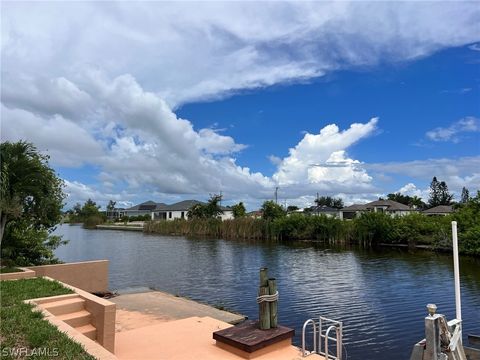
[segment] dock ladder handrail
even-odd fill
[[[343,334],[343,323],[335,320],[320,316],[318,320],[314,319],[308,319],[304,324],[302,330],[302,356],[305,357],[314,354],[323,355],[326,360],[342,360]],[[306,331],[309,324],[313,324],[313,350],[311,351],[306,350],[306,343],[305,339],[306,335]],[[329,341],[336,341],[336,355],[329,354]],[[337,336],[333,337],[330,336],[330,332],[334,330],[336,335]],[[318,330],[318,343],[317,340],[317,328]],[[322,348],[322,342],[323,344],[323,351]]]

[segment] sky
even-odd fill
[[[211,194],[222,193],[225,205],[243,201],[249,210],[257,209],[265,200],[273,199],[276,186],[281,204],[310,206],[317,194],[341,197],[346,204],[369,202],[394,191],[428,200],[428,188],[433,176],[446,182],[458,201],[462,186],[473,192],[480,188],[480,2],[54,2],[21,2],[1,1],[1,141],[27,140],[49,155],[51,165],[65,182],[66,208],[90,198],[103,206],[111,200],[124,207],[149,200],[171,203],[185,199],[207,200]]]

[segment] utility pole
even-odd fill
[[[277,186],[276,185],[275,192],[275,203],[279,204],[278,203],[278,191],[279,187]]]

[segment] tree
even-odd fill
[[[246,209],[243,203],[244,202],[239,202],[239,203],[232,206],[232,209],[234,218],[238,218],[243,217],[246,215]]]
[[[269,220],[274,220],[281,217],[285,216],[285,212],[283,208],[279,205],[273,201],[269,200],[271,201],[265,201],[262,206],[261,209],[263,216],[264,219]]]
[[[453,198],[453,194],[449,193],[448,187],[445,181],[438,181],[436,177],[433,177],[432,181],[430,185],[430,197],[428,203],[430,207],[433,207],[441,205],[451,205]]]
[[[387,199],[390,200],[398,202],[403,204],[406,205],[420,209],[424,208],[425,204],[422,200],[422,199],[417,196],[413,196],[413,197],[406,195],[405,195],[398,192],[396,193],[392,193],[387,195]]]
[[[423,200],[420,197],[416,196],[412,196],[414,197],[410,197],[410,200],[408,204],[410,206],[419,209],[423,209],[427,206],[426,205]]]
[[[85,203],[81,209],[80,214],[83,219],[85,219],[92,216],[96,216],[100,215],[100,210],[99,212],[100,207],[95,202],[89,198]]]
[[[48,163],[49,157],[39,153],[34,145],[23,141],[13,143],[4,141],[0,146],[0,163],[1,175],[0,198],[0,244],[2,243],[7,226],[12,222],[17,222],[17,226],[28,226],[35,230],[47,230],[59,223],[61,216],[62,203],[65,197],[63,190],[63,182],[55,173]]]
[[[293,212],[300,209],[299,208],[299,207],[295,205],[291,205],[287,207],[287,212]]]
[[[440,205],[451,205],[452,203],[453,198],[453,194],[450,194],[446,182],[442,181],[439,186],[440,200]]]
[[[196,204],[191,207],[186,215],[190,219],[215,218],[224,213],[220,206],[220,202],[222,198],[222,195],[212,194],[207,204]]]
[[[220,203],[222,199],[222,195],[214,194],[210,196],[210,198],[205,207],[205,214],[207,218],[215,218],[222,214],[223,214],[223,212],[221,208]]]
[[[77,202],[74,206],[72,210],[72,211],[75,216],[80,216],[81,214],[82,207],[80,203]]]
[[[429,201],[428,199],[428,204],[430,207],[434,207],[440,205],[440,187],[439,189],[440,183],[435,176],[434,176],[430,185],[430,191],[429,189],[430,194]]]
[[[195,204],[188,210],[187,214],[187,218],[190,219],[201,219],[207,217],[205,216],[205,212],[204,210],[205,206],[201,204]]]
[[[344,207],[343,199],[339,198],[333,198],[329,196],[320,196],[322,197],[318,197],[314,200],[318,207],[319,206],[326,206],[339,209]]]
[[[469,190],[465,187],[463,187],[462,190],[460,203],[463,204],[467,204],[470,200]]]
[[[115,209],[116,202],[112,200],[110,200],[106,208],[107,212],[106,214],[108,218],[109,214],[112,216],[113,216],[113,213]]]

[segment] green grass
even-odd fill
[[[34,310],[32,305],[23,303],[24,300],[72,293],[72,291],[55,282],[39,278],[0,282],[0,359],[15,359],[24,357],[12,355],[11,351],[20,351],[27,348],[29,354],[33,353],[37,355],[25,357],[29,359],[51,359],[54,354],[58,354],[54,359],[96,359],[84,351],[83,347],[69,338],[66,334],[62,333],[54,326],[44,319],[42,313]]]
[[[23,270],[13,267],[1,267],[0,269],[0,273],[9,273],[18,272],[22,272]]]

